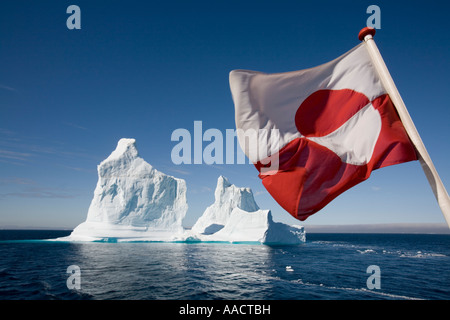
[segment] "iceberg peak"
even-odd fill
[[[118,143],[116,149],[112,152],[108,158],[103,161],[104,162],[114,160],[116,160],[123,157],[130,158],[135,158],[140,156],[136,147],[136,140],[134,139],[127,138],[123,138],[118,141]]]
[[[205,210],[203,214],[192,227],[192,230],[197,233],[204,234],[211,234],[221,229],[227,222],[234,208],[238,208],[250,212],[260,210],[254,199],[253,194],[250,188],[244,188],[238,187],[230,183],[226,177],[220,176],[218,179],[215,194],[215,202]]]
[[[231,184],[227,178],[222,175],[220,175],[217,182],[217,187],[219,187],[220,186],[225,188],[231,186]]]
[[[130,238],[162,239],[169,240],[175,235],[183,233],[182,221],[188,209],[186,198],[186,184],[184,180],[167,175],[155,169],[139,156],[135,139],[120,139],[115,150],[103,161],[98,166],[98,180],[85,222],[76,227],[72,233],[72,238]]]

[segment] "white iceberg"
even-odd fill
[[[250,188],[240,188],[232,185],[225,177],[221,176],[218,179],[217,185],[215,191],[215,202],[205,210],[203,214],[192,227],[192,232],[203,234],[212,234],[223,228],[229,219],[234,208],[239,208],[245,211],[257,211],[259,208],[254,199],[252,192]]]
[[[256,242],[266,244],[297,244],[305,241],[305,233],[303,227],[274,222],[270,210],[260,210],[254,199],[251,188],[239,188],[232,184],[223,176],[219,177],[215,193],[215,202],[205,210],[191,230],[184,230],[182,223],[188,209],[186,198],[186,181],[161,173],[139,156],[134,139],[121,139],[112,154],[98,165],[98,180],[85,222],[77,226],[69,236],[54,240],[69,241],[105,241],[110,242],[141,241],[186,242],[197,241],[220,242]]]
[[[222,229],[211,235],[199,236],[204,241],[222,241],[234,243],[245,242],[258,242],[264,244],[297,244],[305,242],[305,234],[303,226],[291,226],[286,224],[274,222],[270,210],[261,210],[250,212],[235,208],[232,212],[228,221]]]
[[[260,210],[254,199],[253,194],[250,188],[240,188],[233,185],[224,177],[220,175],[215,192],[215,201],[212,205],[208,207],[192,228],[187,239],[212,242],[229,242],[233,243],[242,242],[256,242],[266,244],[296,244],[305,242],[305,234],[303,226],[291,226],[286,224],[274,222],[270,210]]]
[[[186,184],[184,180],[165,175],[154,168],[140,157],[137,150],[135,139],[121,139],[118,143],[117,147],[108,158],[101,162],[98,168],[98,180],[93,199],[90,205],[86,221],[77,226],[66,240],[128,240],[170,241],[184,232],[182,221],[188,209],[186,198]]]

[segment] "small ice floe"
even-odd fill
[[[291,266],[286,266],[286,271],[289,272],[293,272],[294,271]]]
[[[356,250],[360,253],[363,254],[372,253],[376,253],[376,251],[372,249],[368,249],[364,250]]]

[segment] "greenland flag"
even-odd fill
[[[242,149],[258,170],[264,186],[277,202],[294,217],[302,221],[322,208],[344,191],[369,178],[372,170],[417,159],[416,152],[390,99],[375,70],[364,42],[334,60],[314,68],[291,72],[270,74],[245,70],[233,70],[230,74],[230,86],[235,107],[235,117],[238,140]],[[259,133],[253,143],[248,144],[248,131]],[[254,152],[254,148],[265,152]]]

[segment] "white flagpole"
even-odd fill
[[[415,147],[418,154],[419,161],[431,187],[447,223],[450,229],[450,198],[439,176],[420,136],[399,93],[383,59],[373,39],[375,33],[375,29],[367,27],[360,31],[359,36],[360,41],[365,41],[366,46],[374,65],[386,90],[389,95],[410,138]]]

